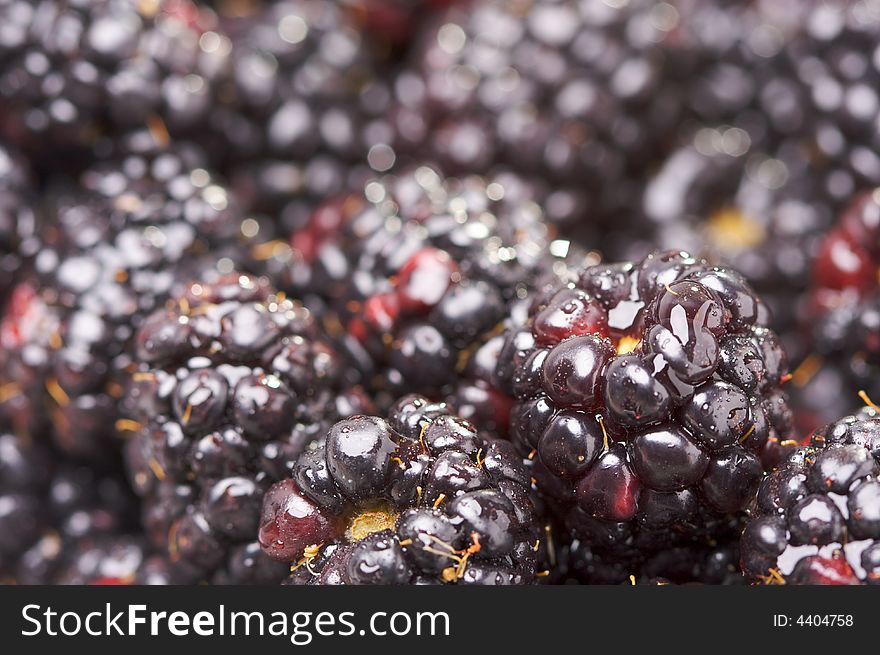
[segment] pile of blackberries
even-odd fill
[[[744,583],[877,584],[880,580],[880,349],[880,9],[869,2],[780,3],[679,0],[256,0],[0,0],[0,582],[31,584],[393,584]]]

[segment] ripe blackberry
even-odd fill
[[[170,148],[140,134],[125,146],[143,148],[116,159],[98,164],[83,174],[78,186],[63,185],[48,192],[40,245],[31,274],[17,285],[0,323],[0,416],[6,416],[17,432],[40,438],[50,432],[59,450],[80,458],[103,459],[109,454],[123,375],[131,363],[130,345],[134,331],[145,317],[185,281],[208,270],[222,271],[248,259],[248,249],[242,246],[245,225],[230,194],[205,170],[200,159],[185,146]]]
[[[71,552],[67,553],[66,562],[52,583],[62,585],[99,585],[110,586],[135,584],[147,560],[148,551],[142,537],[131,535],[118,535],[96,539],[81,540],[70,547]]]
[[[35,198],[27,164],[19,154],[0,143],[0,305],[4,301],[25,260],[34,254],[36,222],[34,208]]]
[[[743,571],[753,580],[773,584],[880,584],[880,419],[875,408],[865,408],[859,413],[839,420],[816,431],[807,446],[798,450],[762,482],[750,519],[743,533],[741,542]]]
[[[816,118],[808,109],[808,91],[798,76],[798,61],[790,50],[805,27],[807,9],[795,7],[779,13],[773,3],[699,3],[688,13],[685,27],[673,45],[671,57],[689,72],[682,85],[689,119],[678,126],[679,142],[659,166],[646,186],[641,209],[655,229],[651,247],[685,247],[727,263],[743,273],[773,310],[773,327],[786,335],[796,322],[794,297],[803,292],[812,249],[834,212],[824,180],[832,171],[814,152],[809,137]]]
[[[792,420],[781,385],[787,378],[786,358],[775,334],[766,327],[764,307],[745,280],[732,269],[712,266],[683,252],[654,252],[642,261],[590,266],[577,272],[577,283],[561,285],[531,306],[528,324],[507,334],[496,371],[498,385],[516,398],[509,427],[513,441],[534,460],[532,475],[554,514],[562,520],[568,533],[592,550],[634,567],[650,553],[675,546],[690,546],[711,538],[719,543],[736,533],[738,521],[760,482],[769,445],[787,439]]]
[[[823,233],[831,221],[834,205],[815,186],[815,170],[806,165],[806,146],[791,140],[772,150],[761,144],[758,134],[729,124],[701,128],[665,161],[646,188],[642,206],[646,216],[655,229],[650,241],[663,247],[682,243],[718,261],[723,261],[743,273],[770,308],[772,327],[785,337],[788,352],[800,354],[804,346],[797,330],[801,300],[808,285],[811,261]]]
[[[216,153],[247,209],[268,214],[291,230],[299,228],[318,200],[359,186],[362,171],[368,171],[367,163],[385,171],[394,161],[388,146],[375,146],[390,141],[383,117],[390,95],[377,73],[383,56],[374,50],[352,15],[340,3],[327,0],[285,0],[278,2],[232,6],[228,13],[220,6],[222,32],[229,43],[229,65],[219,84],[209,123],[223,149]]]
[[[338,418],[370,408],[358,390],[345,383],[346,367],[318,330],[314,317],[304,306],[272,290],[265,279],[233,273],[214,282],[194,282],[172,303],[148,316],[136,335],[136,365],[126,398],[127,417],[122,424],[134,432],[124,452],[133,487],[144,500],[143,524],[153,544],[168,556],[176,575],[189,575],[191,579],[230,582],[279,581],[287,570],[266,559],[254,546],[263,494],[271,483],[291,475],[296,458],[308,443],[320,437]]]
[[[816,3],[810,5],[804,16],[804,27],[788,49],[796,64],[799,81],[805,86],[807,102],[804,110],[812,119],[809,131],[812,158],[821,161],[825,175],[819,178],[819,183],[844,203],[854,190],[880,185],[880,156],[876,153],[880,137],[880,99],[876,86],[880,78],[880,65],[876,53],[876,46],[880,31],[880,19],[873,5],[858,3]]]
[[[454,7],[434,20],[417,46],[409,65],[395,80],[394,126],[397,148],[403,155],[436,162],[451,174],[480,173],[500,164],[524,175],[546,180],[582,199],[588,224],[607,219],[606,230],[619,230],[637,199],[642,177],[665,146],[665,141],[681,115],[677,80],[669,74],[669,59],[662,45],[677,28],[680,17],[672,5],[649,2],[610,3],[545,0],[518,2],[482,0]]]
[[[880,29],[878,16],[861,3],[701,3],[689,14],[685,34],[674,46],[695,63],[687,81],[686,104],[690,113],[680,147],[668,157],[648,186],[643,203],[646,214],[660,227],[653,243],[698,249],[708,246],[711,253],[744,273],[773,310],[773,326],[786,337],[788,352],[798,362],[809,350],[797,329],[813,259],[819,251],[822,236],[856,190],[880,185],[880,161],[871,145],[877,141],[878,96],[869,81],[879,74],[874,51]],[[826,422],[841,414],[832,410],[823,416]]]
[[[431,168],[423,167],[372,181],[365,188],[366,201],[355,196],[329,203],[315,213],[308,227],[292,236],[291,283],[303,293],[318,293],[340,319],[339,338],[374,388],[394,396],[413,391],[438,399],[452,393],[454,406],[485,429],[503,429],[508,409],[506,401],[490,384],[503,323],[524,314],[524,298],[548,279],[555,279],[556,269],[569,254],[569,242],[553,239],[553,230],[544,223],[535,190],[516,176],[444,178]]]
[[[873,397],[880,393],[880,343],[877,338],[877,328],[880,317],[880,292],[876,272],[880,257],[880,230],[880,192],[875,190],[862,193],[855,197],[833,228],[824,236],[813,264],[811,287],[807,303],[806,320],[812,352],[797,369],[794,384],[799,419],[807,431],[830,421],[834,417],[858,409],[858,399],[855,393],[841,394],[839,389],[863,390]]]
[[[0,7],[4,29],[0,39],[0,105],[5,111],[0,130],[50,168],[82,161],[73,155],[87,154],[100,136],[114,136],[129,129],[151,123],[178,134],[199,128],[211,107],[211,80],[224,65],[224,40],[213,30],[213,16],[185,0],[145,3],[132,0],[37,0],[4,0]]]
[[[451,413],[449,407],[412,394],[397,401],[387,420],[374,416],[357,416],[335,423],[321,443],[301,456],[291,478],[277,483],[266,492],[258,537],[265,553],[277,561],[294,563],[292,584],[528,584],[535,578],[537,529],[529,494],[529,475],[527,467],[508,442],[480,434],[470,423]]]

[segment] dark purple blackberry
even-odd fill
[[[39,438],[49,432],[60,450],[79,458],[102,459],[115,450],[106,446],[113,438],[113,427],[125,372],[131,366],[131,338],[145,316],[163,303],[174,290],[196,275],[225,272],[250,259],[245,235],[249,221],[243,219],[229,193],[204,168],[201,159],[184,146],[170,148],[154,142],[149,134],[135,135],[124,147],[133,149],[126,156],[99,164],[84,173],[78,186],[60,185],[47,191],[39,251],[34,260],[33,273],[19,282],[0,324],[0,416],[6,416],[17,432]]]
[[[36,241],[35,236],[36,221],[35,212],[35,196],[29,172],[29,166],[19,154],[0,143],[0,305],[4,300],[20,272],[23,262],[32,256]]]
[[[792,421],[781,385],[787,378],[786,359],[775,334],[766,327],[763,306],[746,281],[735,270],[712,266],[683,252],[655,252],[642,261],[591,266],[577,271],[577,283],[564,285],[531,305],[528,324],[507,334],[496,371],[498,386],[517,398],[511,416],[510,437],[534,462],[532,473],[538,490],[569,534],[600,554],[636,566],[650,553],[676,546],[688,546],[732,536],[763,475],[762,457],[769,443],[787,439]]]
[[[789,56],[794,60],[799,80],[805,87],[808,102],[804,110],[813,118],[808,131],[814,159],[818,159],[823,173],[818,182],[843,203],[854,190],[880,185],[880,158],[876,152],[880,135],[880,97],[877,90],[880,68],[876,49],[880,28],[880,19],[874,7],[857,3],[811,3],[804,17],[804,27],[788,48]]]
[[[265,496],[259,534],[262,548],[272,559],[293,564],[292,584],[528,584],[534,580],[539,538],[529,492],[529,470],[508,442],[480,434],[469,422],[453,414],[444,404],[432,403],[422,396],[410,395],[397,402],[387,420],[374,416],[355,416],[335,424],[316,448],[301,455],[292,478],[276,483]]]
[[[140,572],[147,562],[148,550],[142,538],[137,536],[125,535],[87,540],[82,540],[72,546],[71,551],[67,553],[67,562],[53,583],[61,585],[102,585],[106,586],[129,585],[137,583]]]
[[[100,137],[117,135],[125,130],[151,124],[178,134],[200,128],[212,105],[212,79],[225,67],[229,42],[213,30],[215,18],[186,0],[174,0],[145,3],[132,0],[24,0],[4,0],[0,7],[4,29],[0,38],[0,105],[5,111],[0,130],[30,153],[47,169],[69,166],[82,160],[74,155],[87,154]]]
[[[148,552],[138,521],[138,505],[124,477],[117,471],[102,472],[70,463],[56,465],[46,496],[41,499],[39,516],[44,520],[43,533],[19,558],[14,573],[17,584],[131,584]]]
[[[812,255],[817,249],[823,231],[830,224],[834,206],[815,185],[815,170],[807,165],[807,145],[792,139],[772,151],[762,145],[759,135],[742,128],[724,124],[697,130],[684,145],[668,157],[647,186],[642,208],[655,231],[648,247],[667,247],[680,243],[741,271],[766,301],[771,311],[772,326],[785,336],[788,349],[794,354],[803,351],[803,340],[798,338],[797,327],[803,296],[808,285]]]
[[[328,0],[284,0],[219,8],[225,47],[230,46],[228,71],[222,76],[209,124],[222,148],[215,153],[249,211],[266,213],[290,230],[299,228],[319,201],[333,194],[357,188],[369,165],[384,172],[393,164],[393,153],[386,144],[391,140],[383,116],[389,102],[389,93],[377,72],[385,53],[375,51],[353,15],[341,3]]]
[[[346,365],[320,334],[313,315],[303,305],[272,290],[265,279],[233,273],[215,282],[194,282],[170,304],[150,315],[136,334],[136,363],[125,402],[128,415],[122,426],[134,432],[124,451],[132,485],[144,501],[143,524],[151,541],[169,558],[176,574],[188,573],[196,580],[243,583],[282,579],[287,569],[267,560],[254,546],[264,491],[274,482],[288,477],[305,445],[318,438],[340,417],[370,409],[367,401],[346,382]]]
[[[809,136],[817,118],[808,110],[808,91],[798,76],[797,61],[790,52],[796,38],[803,32],[809,11],[806,5],[779,12],[774,3],[695,3],[669,53],[686,75],[682,82],[689,119],[678,126],[679,143],[659,165],[646,186],[641,210],[657,232],[650,237],[649,247],[684,247],[728,264],[745,274],[773,311],[773,327],[787,334],[796,322],[797,303],[791,298],[804,291],[811,251],[833,215],[832,197],[822,181],[833,171],[814,155]]]
[[[845,334],[846,312],[840,312],[826,324],[818,319],[810,287],[815,262],[828,258],[827,232],[856,189],[877,184],[880,172],[865,129],[853,131],[841,113],[866,109],[874,92],[861,88],[863,78],[871,74],[874,40],[865,36],[880,29],[880,20],[862,8],[839,3],[803,3],[789,6],[777,3],[700,3],[688,18],[683,45],[676,43],[681,55],[696,63],[687,80],[687,104],[692,116],[681,128],[681,146],[670,154],[645,189],[642,211],[656,228],[648,247],[686,247],[742,271],[771,309],[771,325],[780,335],[795,366],[792,396],[802,434],[854,409],[855,394],[839,394],[842,376],[837,366],[825,367],[819,359],[828,352],[828,342]],[[825,344],[817,348],[810,332],[826,332]],[[870,385],[848,382],[857,389]]]
[[[866,408],[858,414],[846,417],[814,432],[808,446],[798,450],[763,481],[741,541],[743,570],[750,579],[771,584],[880,584],[880,420],[874,408]]]
[[[411,390],[437,399],[453,393],[451,403],[466,417],[488,430],[504,429],[509,408],[506,400],[490,383],[504,322],[524,317],[526,296],[556,276],[556,268],[569,254],[570,243],[553,239],[554,231],[543,221],[535,190],[516,176],[443,178],[432,168],[422,167],[404,173],[375,180],[365,186],[366,200],[350,197],[327,204],[315,213],[308,228],[292,235],[292,285],[303,293],[317,293],[334,309],[342,326],[335,331],[374,388],[398,395]]]
[[[665,141],[681,116],[678,84],[668,71],[669,58],[662,45],[676,31],[681,17],[671,5],[648,2],[611,3],[544,0],[526,3],[482,0],[455,7],[437,17],[423,34],[407,68],[395,80],[394,126],[397,148],[403,156],[414,156],[420,161],[435,161],[451,174],[480,173],[499,165],[552,183],[553,187],[581,197],[584,223],[593,224],[607,218],[605,232],[619,230],[631,211],[646,170],[665,148]]]
[[[683,122],[680,148],[670,154],[646,188],[642,209],[658,228],[650,247],[686,247],[724,261],[746,275],[773,311],[773,327],[784,335],[789,353],[797,362],[810,352],[808,340],[799,333],[813,258],[820,254],[822,236],[856,191],[880,185],[880,158],[876,156],[878,98],[871,82],[879,73],[875,52],[880,20],[875,13],[859,3],[770,3],[699,3],[688,16],[684,32],[673,46],[692,63],[685,86],[690,120]],[[824,423],[841,414],[832,409],[824,415]]]

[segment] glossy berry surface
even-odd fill
[[[387,418],[359,415],[337,422],[315,448],[302,454],[291,478],[277,483],[266,492],[258,535],[264,552],[277,561],[292,563],[292,584],[529,584],[535,579],[538,541],[537,525],[529,494],[529,469],[508,442],[480,433],[467,421],[451,413],[447,406],[413,394],[397,401]]]
[[[20,584],[607,584],[876,583],[879,561],[876,399],[880,395],[880,15],[872,0],[853,2],[646,0],[0,0],[0,582]]]
[[[798,450],[762,482],[750,519],[743,533],[741,543],[743,571],[753,580],[771,584],[846,585],[861,584],[880,584],[880,435],[880,420],[873,409],[865,408],[858,414],[846,417],[817,430],[812,436],[809,445]]]
[[[339,340],[361,368],[366,382],[379,393],[394,396],[414,390],[436,399],[447,397],[466,418],[480,417],[480,426],[504,430],[508,408],[502,395],[490,383],[504,322],[526,311],[524,297],[556,276],[556,265],[577,251],[568,241],[554,239],[554,230],[544,222],[537,189],[515,176],[445,178],[432,168],[424,166],[369,181],[361,198],[354,196],[329,203],[314,213],[308,229],[295,233],[291,240],[294,257],[290,272],[293,286],[304,295],[319,294],[338,317],[345,330]]]
[[[265,582],[274,575],[276,582],[284,577],[285,567],[273,566],[251,545],[256,538],[264,492],[273,482],[291,475],[300,452],[339,418],[369,408],[368,401],[346,381],[344,363],[322,335],[310,311],[300,303],[272,290],[265,279],[234,273],[212,282],[194,282],[170,305],[149,315],[135,337],[137,367],[130,377],[123,428],[132,433],[124,452],[132,485],[144,499],[143,520],[147,535],[170,561],[172,574],[190,576],[192,581]]]
[[[655,252],[639,262],[595,265],[576,271],[577,280],[531,304],[529,322],[508,332],[495,373],[498,384],[517,398],[511,414],[510,436],[532,461],[534,482],[567,533],[606,560],[635,561],[663,548],[697,544],[710,535],[723,539],[748,506],[763,475],[762,459],[769,444],[787,440],[792,422],[781,387],[787,375],[785,358],[775,334],[764,326],[762,303],[736,271],[712,266],[681,251]],[[549,316],[588,316],[592,320],[548,321]],[[565,329],[547,331],[547,324],[565,325]]]
[[[808,298],[811,277],[825,269],[830,244],[822,240],[853,196],[880,184],[880,162],[876,154],[878,102],[871,80],[879,74],[874,51],[880,28],[876,15],[853,3],[709,3],[689,5],[669,52],[677,68],[685,72],[683,101],[690,119],[679,122],[676,142],[653,172],[642,197],[642,211],[655,231],[647,247],[682,247],[721,260],[745,274],[773,312],[772,326],[784,339],[794,367],[806,360],[804,375],[815,366],[812,344],[806,334],[816,320]],[[803,401],[792,399],[804,408],[806,432],[855,409],[851,404],[828,405],[829,395],[819,382]],[[847,245],[838,241],[835,249],[843,255]]]

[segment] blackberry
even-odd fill
[[[6,110],[0,128],[7,136],[27,150],[39,163],[51,166],[81,164],[101,136],[112,136],[149,123],[178,134],[197,131],[212,105],[212,78],[224,68],[228,45],[213,29],[215,18],[186,1],[142,3],[131,0],[41,0],[37,1],[5,0],[0,6],[4,30],[0,38],[0,106]]]
[[[688,77],[683,81],[688,120],[679,125],[679,145],[667,155],[646,187],[641,209],[656,230],[652,244],[690,248],[722,260],[744,273],[773,311],[774,327],[787,334],[796,323],[794,296],[803,292],[812,248],[833,214],[831,199],[816,178],[831,174],[814,155],[809,136],[816,117],[808,110],[808,91],[798,76],[797,61],[790,52],[804,28],[808,11],[774,12],[772,5],[702,3],[689,13],[685,27],[671,57],[687,60]]]
[[[656,230],[651,240],[662,248],[682,243],[743,272],[769,306],[773,327],[786,338],[786,348],[793,354],[799,354],[805,347],[797,329],[802,302],[809,280],[811,262],[823,232],[830,223],[834,205],[815,186],[815,171],[806,165],[807,146],[790,141],[772,149],[763,146],[757,133],[728,124],[699,129],[665,161],[646,188],[642,209]]]
[[[365,186],[366,201],[351,196],[327,204],[315,213],[307,229],[294,234],[291,243],[293,256],[290,274],[294,287],[305,293],[317,293],[333,309],[341,324],[339,338],[372,387],[393,397],[411,390],[437,399],[452,394],[451,403],[484,429],[503,429],[508,409],[506,401],[491,384],[491,373],[500,343],[500,332],[507,317],[524,314],[524,298],[554,276],[565,258],[578,257],[567,241],[554,239],[554,231],[543,222],[536,191],[517,176],[443,178],[433,168],[421,167],[404,173],[378,178]]]
[[[385,171],[394,161],[387,144],[390,139],[383,117],[390,95],[379,75],[384,56],[374,49],[347,8],[329,0],[286,0],[279,2],[232,7],[228,14],[220,7],[222,31],[229,44],[229,66],[217,86],[216,104],[210,112],[209,125],[223,149],[215,154],[247,209],[276,218],[288,230],[299,228],[319,199],[357,187],[369,164]]]
[[[132,584],[149,551],[137,522],[137,505],[126,482],[116,472],[98,475],[83,467],[67,465],[60,467],[53,477],[48,500],[44,501],[41,510],[49,521],[40,536],[19,558],[13,578],[18,584]],[[72,489],[78,493],[71,496]]]
[[[733,269],[712,266],[683,252],[655,252],[641,261],[590,266],[577,271],[577,283],[564,284],[531,305],[528,324],[508,332],[496,369],[497,385],[516,398],[510,425],[511,438],[534,462],[532,473],[538,490],[569,535],[606,558],[627,562],[631,572],[648,554],[672,547],[697,545],[710,538],[720,543],[733,536],[763,474],[762,456],[774,451],[767,445],[788,440],[792,417],[781,385],[788,377],[785,355],[775,334],[765,326],[765,308],[744,279]]]
[[[6,297],[24,262],[32,256],[36,240],[35,235],[36,222],[35,211],[35,195],[27,164],[19,154],[0,143],[0,277],[0,305]]]
[[[395,80],[394,124],[397,150],[403,155],[436,162],[450,174],[480,173],[499,165],[549,182],[555,187],[581,199],[584,221],[569,226],[574,230],[605,220],[605,232],[617,230],[631,213],[643,176],[666,146],[665,140],[681,115],[679,85],[668,69],[670,60],[662,44],[676,31],[681,17],[671,5],[648,2],[611,3],[544,0],[517,2],[483,0],[452,8],[432,22],[417,45],[408,67]]]
[[[806,109],[814,119],[809,131],[810,144],[813,149],[813,157],[820,160],[824,174],[819,183],[843,203],[854,190],[880,185],[880,158],[877,154],[877,145],[880,134],[877,118],[880,114],[876,84],[880,77],[880,66],[876,54],[877,39],[880,34],[880,20],[874,6],[846,3],[820,3],[810,7],[804,19],[805,27],[794,40],[789,50],[797,66],[798,78],[805,86],[808,101]]]
[[[786,347],[797,362],[809,353],[809,344],[799,333],[813,258],[819,253],[822,236],[856,191],[880,184],[880,161],[869,145],[877,141],[877,96],[869,81],[878,75],[874,52],[880,25],[877,15],[864,5],[844,3],[809,3],[780,10],[771,3],[702,3],[688,18],[683,55],[696,62],[687,82],[686,101],[690,119],[683,124],[682,144],[663,163],[647,188],[643,202],[645,213],[660,227],[653,243],[698,249],[708,245],[710,251],[745,274],[773,310],[773,326],[786,336]],[[823,415],[826,422],[841,414],[832,410]]]
[[[839,393],[840,388],[866,391],[870,397],[880,393],[877,381],[880,370],[880,344],[876,336],[877,321],[880,316],[880,289],[876,277],[877,264],[880,260],[880,249],[876,247],[880,220],[880,192],[867,191],[856,196],[834,226],[823,238],[813,263],[812,279],[804,322],[808,329],[811,353],[796,370],[795,385],[799,419],[807,432],[843,414],[858,409],[857,395]]]
[[[6,416],[18,433],[40,438],[49,433],[60,450],[78,458],[101,459],[116,449],[106,447],[114,440],[113,426],[125,371],[131,364],[132,335],[144,318],[187,279],[212,269],[218,273],[250,260],[243,232],[246,226],[230,193],[206,171],[200,157],[184,144],[172,147],[156,142],[144,132],[126,141],[127,155],[97,164],[83,174],[78,185],[62,183],[48,191],[39,251],[34,259],[33,272],[17,284],[0,324],[0,416]]]
[[[376,416],[354,416],[334,424],[323,441],[300,457],[292,478],[276,483],[265,495],[259,533],[264,552],[277,561],[294,563],[291,584],[528,584],[535,578],[537,529],[529,494],[529,469],[506,441],[485,435],[441,403],[433,403],[421,396],[411,395],[398,400],[386,420]]]
[[[144,498],[143,524],[154,545],[169,558],[174,575],[189,575],[195,580],[234,582],[280,581],[287,569],[265,559],[254,544],[263,494],[270,484],[291,474],[297,457],[308,443],[320,437],[338,418],[370,408],[368,401],[346,381],[345,364],[319,332],[314,316],[302,305],[272,290],[265,279],[232,273],[214,282],[192,282],[172,303],[148,316],[136,335],[136,365],[126,397],[126,427],[134,431],[124,450],[130,478],[135,491]]]
[[[809,445],[796,451],[762,483],[741,542],[743,570],[750,579],[767,583],[808,584],[880,584],[880,420],[874,408],[866,408],[857,414],[846,417],[817,430],[811,437]]]

